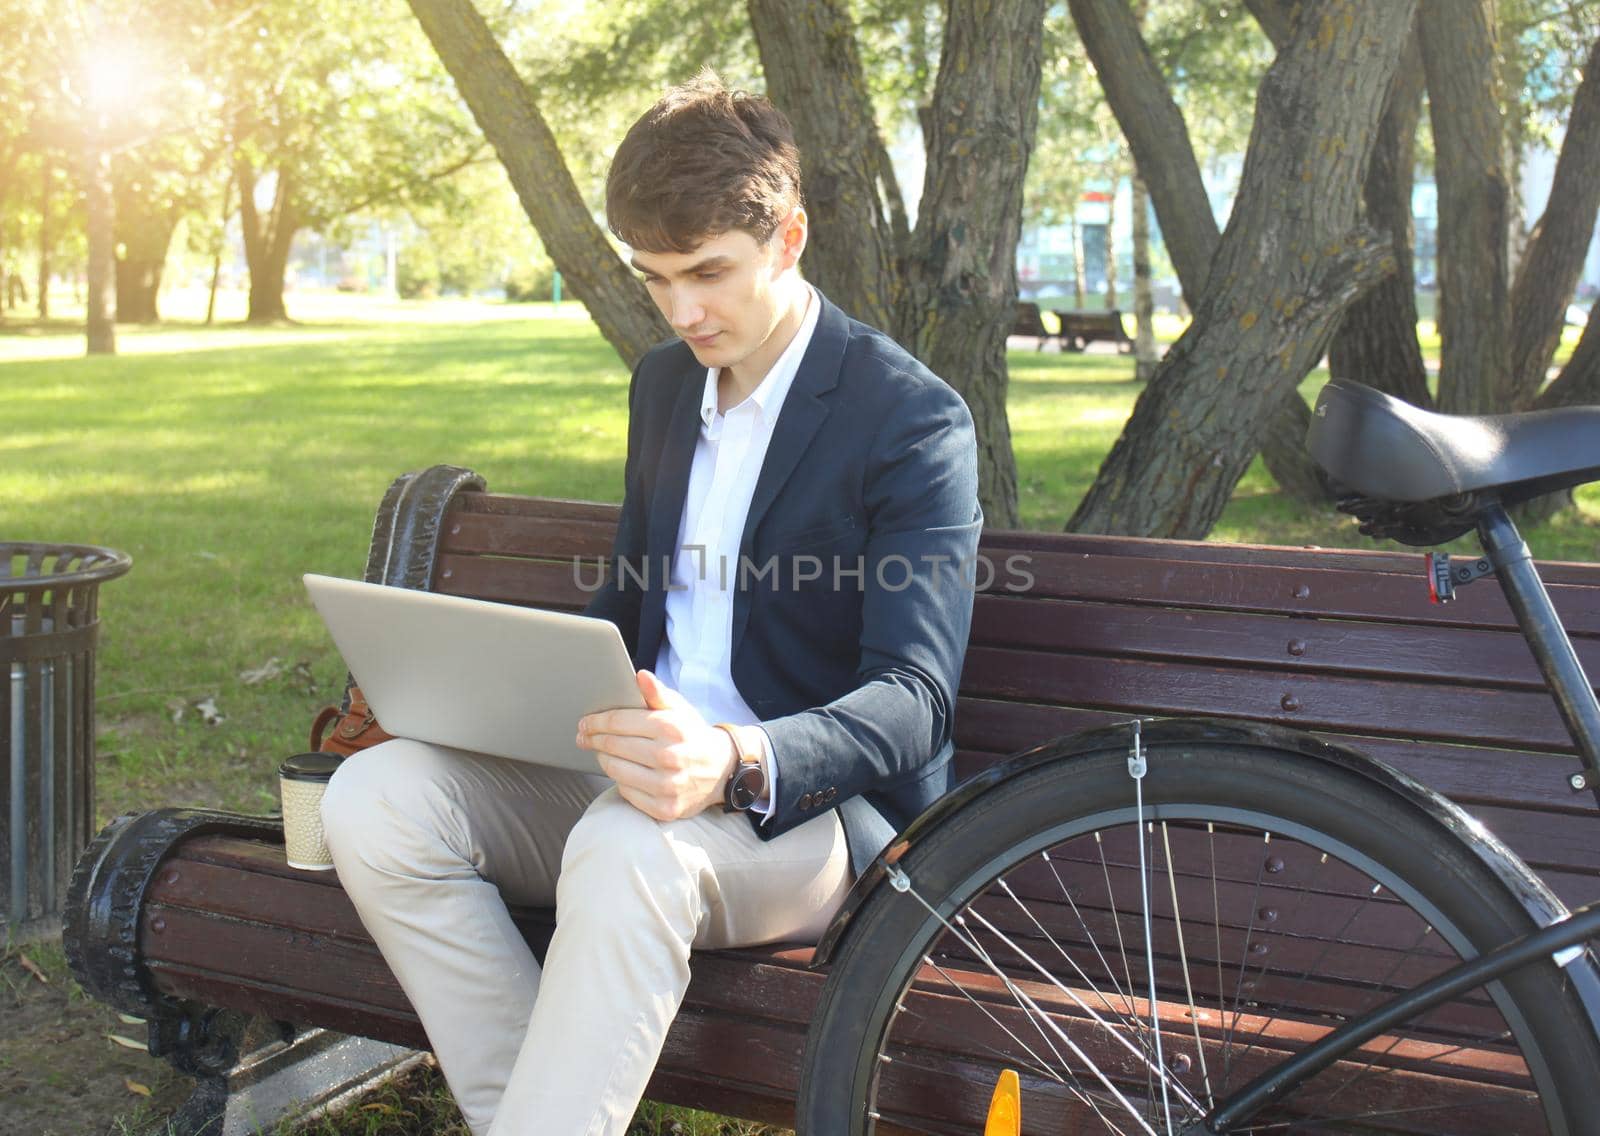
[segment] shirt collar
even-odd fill
[[[766,417],[780,409],[819,321],[821,305],[814,288],[807,282],[807,307],[802,323],[791,341],[758,386],[738,407],[753,402]],[[700,413],[703,429],[710,430],[718,416],[718,380],[720,368],[708,368],[703,391]]]

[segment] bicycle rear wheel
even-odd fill
[[[1231,1092],[1339,1025],[1455,964],[1533,928],[1529,916],[1500,880],[1450,833],[1414,805],[1362,776],[1295,753],[1263,747],[1198,743],[1152,748],[1148,773],[1136,788],[1124,750],[1087,754],[1041,765],[978,796],[914,844],[899,863],[909,890],[880,887],[857,914],[833,966],[808,1040],[797,1115],[802,1136],[980,1132],[997,1072],[1009,1066],[1022,1076],[1024,1132],[1187,1132]],[[1425,1014],[1336,1063],[1234,1132],[1593,1133],[1600,1046],[1562,970],[1544,961]]]

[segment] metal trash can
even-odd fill
[[[125,553],[94,546],[0,541],[0,672],[9,674],[8,690],[0,692],[0,810],[0,938],[25,939],[54,930],[72,866],[94,832],[94,666],[98,629],[97,604],[99,585],[128,572],[132,559]]]

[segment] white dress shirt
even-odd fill
[[[749,507],[779,414],[818,322],[821,308],[813,289],[807,284],[806,312],[796,335],[753,392],[725,413],[718,410],[719,368],[708,368],[700,410],[701,426],[696,442],[666,600],[666,633],[657,658],[656,674],[689,701],[707,721],[749,726],[760,721],[738,693],[730,671],[733,600],[739,577],[740,546]],[[763,757],[770,800],[775,799],[777,773],[770,740],[762,729]],[[770,803],[755,810],[770,814]]]

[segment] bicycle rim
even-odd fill
[[[861,1022],[862,1001],[848,1007],[862,1041],[849,1079],[858,1108],[850,1132],[981,1132],[989,1090],[1002,1067],[1021,1074],[1025,1132],[1181,1133],[1243,1084],[1340,1024],[1525,928],[1519,909],[1440,833],[1415,826],[1416,817],[1358,779],[1344,780],[1334,796],[1317,798],[1283,754],[1228,754],[1228,770],[1154,769],[1143,784],[1118,773],[1119,758],[1100,762],[1094,776],[1050,774],[1009,786],[904,862],[906,890],[882,901],[899,909],[887,926],[915,928],[895,951],[879,940],[881,994]],[[1448,1003],[1367,1044],[1234,1131],[1287,1132],[1522,1134],[1565,1130],[1560,1070],[1551,1070],[1551,1052],[1573,1044],[1564,1013],[1518,1007],[1562,999],[1560,973],[1549,967]]]

